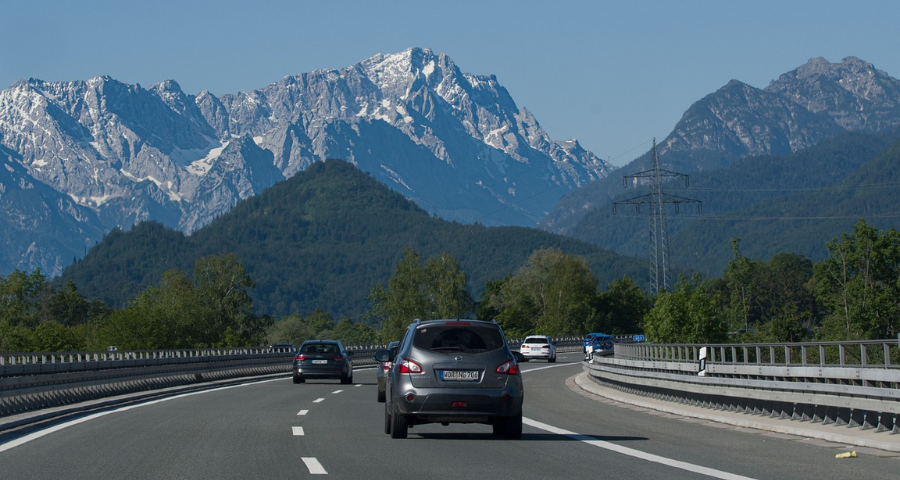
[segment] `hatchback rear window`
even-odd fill
[[[450,324],[451,325],[423,325],[417,328],[413,340],[413,345],[416,349],[440,352],[454,353],[458,352],[471,353],[480,353],[501,349],[505,344],[499,329],[492,327],[482,327],[474,325],[459,326]]]
[[[303,346],[302,353],[337,353],[337,346],[334,344],[308,344]]]

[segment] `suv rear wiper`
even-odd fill
[[[448,346],[446,347],[437,347],[429,349],[432,351],[455,351],[464,352],[468,349],[464,346]]]

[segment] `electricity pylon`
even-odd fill
[[[654,294],[669,289],[668,265],[669,261],[667,226],[667,212],[666,205],[674,205],[675,212],[678,213],[680,205],[687,204],[696,205],[699,214],[702,206],[700,201],[692,199],[668,194],[663,191],[664,180],[683,179],[687,188],[689,181],[689,175],[661,169],[655,139],[654,137],[651,153],[651,169],[633,174],[623,176],[623,184],[627,189],[629,180],[635,185],[644,184],[649,186],[650,193],[613,203],[613,213],[616,214],[618,205],[634,205],[637,212],[640,212],[640,205],[650,205],[651,212],[650,219],[650,247],[651,271],[651,287]]]

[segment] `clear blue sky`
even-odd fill
[[[325,1],[277,0],[153,1],[101,0],[34,0],[6,2],[0,8],[0,88],[5,89],[18,80],[32,77],[50,81],[79,80],[102,75],[145,86],[174,78],[188,94],[208,90],[217,95],[261,88],[292,74],[345,67],[378,53],[396,53],[411,47],[423,47],[448,54],[465,73],[495,74],[521,108],[529,109],[553,139],[577,138],[585,148],[619,166],[649,149],[650,139],[666,137],[689,105],[736,79],[760,88],[815,56],[839,63],[846,56],[857,56],[895,77],[900,77],[900,1],[835,0],[711,1],[704,0],[636,1],[507,0],[401,1],[347,0]]]

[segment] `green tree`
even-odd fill
[[[594,314],[584,327],[584,332],[607,332],[613,334],[632,334],[641,332],[641,323],[644,317],[649,311],[652,305],[651,301],[641,289],[635,284],[631,278],[627,276],[611,282],[606,292],[597,293],[596,306]]]
[[[214,346],[240,346],[258,342],[263,339],[269,321],[268,317],[257,317],[252,312],[252,300],[247,290],[254,285],[235,255],[202,257],[195,262],[193,280],[184,271],[170,270],[163,273],[159,285],[148,287],[124,308],[109,315],[100,329],[100,338],[104,343],[130,349],[192,348]]]
[[[359,322],[354,322],[348,317],[344,317],[335,325],[332,331],[333,338],[341,341],[345,344],[355,344],[375,342],[377,339],[377,332],[369,326]]]
[[[453,257],[445,254],[429,258],[425,265],[421,265],[420,256],[408,247],[386,286],[379,284],[373,285],[368,296],[371,306],[370,316],[381,324],[381,339],[386,341],[398,339],[407,325],[415,319],[425,320],[443,318],[458,318],[469,314],[472,310],[474,303],[466,289],[466,278]]]
[[[426,263],[424,271],[428,311],[425,316],[430,319],[453,318],[459,318],[464,317],[471,313],[474,307],[474,303],[469,293],[466,289],[467,282],[465,273],[461,270],[457,261],[454,257],[445,253],[435,256],[429,257]]]
[[[893,228],[886,232],[876,230],[861,219],[855,226],[852,234],[845,233],[827,244],[830,256],[816,265],[814,274],[815,296],[825,310],[825,317],[818,337],[827,340],[894,338],[898,331],[897,324],[900,313],[900,234]]]
[[[591,303],[597,292],[597,282],[584,259],[551,248],[538,250],[532,253],[525,265],[499,287],[499,292],[492,293],[487,306],[498,311],[497,320],[512,337],[532,333],[560,336],[564,335],[581,334],[586,320],[592,313]]]
[[[727,324],[720,308],[721,300],[718,294],[711,294],[704,291],[700,274],[695,274],[690,280],[684,277],[678,281],[671,292],[661,292],[653,306],[644,319],[643,328],[648,340],[657,343],[715,343],[724,342],[727,336]]]
[[[253,336],[264,331],[264,327],[253,313],[253,302],[248,290],[256,285],[234,253],[221,256],[213,255],[199,258],[194,264],[193,273],[197,299],[201,306],[203,315],[195,321],[199,343],[212,346],[225,343],[229,346],[246,345]],[[224,332],[229,329],[232,333],[232,342],[224,342]]]

